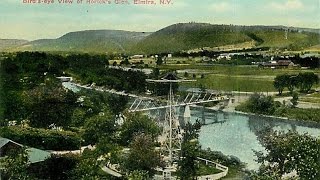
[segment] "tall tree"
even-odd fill
[[[112,116],[110,112],[106,111],[106,112],[101,113],[92,117],[88,119],[85,125],[85,131],[83,135],[84,139],[85,139],[86,143],[95,144],[102,138],[107,139],[110,141],[114,139],[114,133],[116,132],[117,128],[116,123],[115,125],[115,120],[114,116]]]
[[[300,89],[301,93],[302,92],[308,93],[311,89],[314,84],[318,84],[319,83],[319,79],[318,75],[317,75],[312,72],[308,72],[304,73],[299,73],[298,77],[297,75],[298,82],[297,84]]]
[[[183,140],[181,150],[181,158],[178,163],[178,176],[182,179],[187,179],[185,180],[191,179],[195,179],[196,177],[197,172],[198,168],[197,157],[199,156],[201,147],[198,141],[199,132],[201,125],[199,121],[197,121],[194,125],[189,122],[186,124],[185,131],[183,138]]]
[[[152,177],[155,173],[155,168],[159,166],[160,166],[160,153],[155,150],[155,144],[152,137],[149,135],[143,134],[137,134],[134,138],[130,145],[130,152],[126,160],[125,161],[124,165],[129,172],[138,171],[144,171],[148,172],[149,176]]]
[[[130,114],[132,113],[126,115],[126,119],[124,123],[121,128],[121,134],[120,132],[121,142],[123,145],[127,145],[131,143],[135,135],[142,133],[146,135],[150,135],[150,137],[154,140],[160,134],[160,130],[156,123],[151,119],[145,115],[138,113]]]
[[[75,107],[76,107],[77,95],[71,91],[64,89],[61,84],[54,79],[49,79],[44,84],[37,87],[31,90],[24,94],[24,100],[28,110],[28,118],[30,121],[31,126],[35,127],[39,127],[48,128],[52,124],[59,126],[64,126],[62,127],[68,126],[71,121],[72,114]]]
[[[296,75],[286,75],[286,86],[290,92],[291,93],[293,93],[295,87],[297,87],[298,83],[298,79]]]
[[[286,173],[289,173],[293,171],[296,171],[299,178],[304,179],[310,180],[317,179],[320,175],[320,160],[320,140],[307,134],[300,135],[296,132],[292,131],[286,133],[269,130],[260,134],[263,134],[258,138],[267,151],[267,155],[261,152],[256,152],[258,157],[258,161],[261,165],[259,175],[267,175],[271,177],[275,177],[279,178]]]
[[[278,90],[279,94],[280,95],[281,95],[283,91],[286,86],[287,75],[277,75],[275,79],[274,78],[274,83],[273,83],[275,88]]]

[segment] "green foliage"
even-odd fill
[[[320,118],[319,120],[320,114],[320,109],[313,108],[309,109],[295,108],[287,108],[284,116],[289,118],[290,119],[300,120],[303,121],[309,121],[320,122]]]
[[[249,97],[249,100],[244,104],[238,107],[237,106],[237,110],[241,110],[242,111],[255,113],[260,114],[272,114],[275,112],[275,108],[273,98],[270,96],[266,96],[262,94],[259,94],[255,93]]]
[[[295,91],[292,95],[292,99],[289,101],[292,103],[292,107],[296,107],[298,104],[298,99],[299,99],[297,91],[296,93]]]
[[[146,135],[150,135],[150,136],[154,141],[160,133],[160,130],[156,123],[151,119],[145,115],[143,115],[139,113],[129,113],[131,114],[126,114],[126,119],[124,123],[121,128],[120,135],[120,140],[122,145],[127,145],[131,143],[135,135],[137,135],[143,133]]]
[[[184,77],[186,78],[190,77],[189,76],[188,72],[184,72]]]
[[[303,92],[307,93],[311,90],[312,86],[319,83],[319,79],[318,75],[317,75],[312,72],[306,72],[304,73],[299,73],[298,77],[297,75],[298,82],[297,86],[299,87],[301,92]]]
[[[112,113],[112,114],[117,116],[118,115],[125,110],[127,104],[129,100],[129,97],[125,96],[110,95],[107,100],[108,106],[108,110],[109,108]]]
[[[27,115],[29,120],[32,127],[48,128],[49,126],[53,124],[57,126],[61,126],[66,127],[70,124],[72,115],[73,113],[73,109],[76,107],[77,95],[71,91],[67,90],[67,92],[62,86],[62,85],[55,81],[56,80],[47,80],[45,85],[42,85],[30,90],[23,95],[26,108],[27,108]]]
[[[28,165],[28,154],[27,150],[23,149],[18,149],[20,150],[13,151],[7,156],[3,158],[0,158],[0,177],[6,179],[10,180],[21,179],[27,180],[32,179],[28,173],[27,171]]]
[[[124,166],[129,173],[136,171],[143,171],[148,172],[148,174],[151,178],[155,173],[155,168],[161,165],[160,158],[160,153],[155,150],[155,144],[153,138],[149,135],[147,135],[142,133],[140,134],[136,134],[133,138],[133,140],[130,145],[130,151],[127,157],[124,162]]]
[[[42,162],[34,164],[31,164],[28,168],[28,173],[32,175],[35,179],[59,180],[71,179],[71,173],[76,166],[79,162],[79,157],[76,156],[71,154],[66,154],[68,155],[56,156],[58,155],[53,155],[49,158]]]
[[[156,62],[157,65],[159,66],[163,64],[163,61],[161,56],[158,56]]]
[[[152,82],[148,84],[148,90],[150,90],[154,95],[161,96],[165,96],[169,94],[170,84],[168,83],[164,83]],[[172,89],[175,94],[178,91],[179,85],[178,83],[172,83]]]
[[[1,128],[0,129],[0,136],[3,137],[7,138],[24,145],[41,149],[50,150],[78,150],[81,142],[81,139],[78,134],[68,131],[64,131],[50,130],[30,128],[16,127],[3,127]]]
[[[148,174],[149,173],[145,171],[135,170],[131,172],[130,172],[128,176],[127,177],[128,180],[149,180],[150,178]]]
[[[119,91],[123,91],[132,92],[132,91],[139,92],[145,92],[145,83],[146,76],[143,72],[137,71],[130,71],[132,70],[127,71],[120,69],[106,68],[110,64],[105,56],[91,56],[86,54],[84,55],[72,55],[65,57],[69,63],[69,68],[72,74],[76,75],[77,78],[83,83],[88,84],[95,83],[99,86],[105,86],[111,89],[115,89]]]
[[[277,75],[275,79],[274,80],[274,85],[275,89],[277,89],[279,93],[279,95],[281,95],[283,91],[286,86],[287,75]]]
[[[114,137],[114,133],[116,132],[117,128],[116,124],[115,123],[115,117],[110,114],[112,113],[108,112],[103,112],[99,114],[92,117],[88,119],[84,127],[85,129],[83,136],[84,139],[87,144],[95,144],[102,138],[106,138],[111,141]]]
[[[38,40],[33,42],[28,43],[28,46],[20,46],[13,49],[23,51],[36,51],[59,52],[64,52],[68,53],[72,52],[77,53],[81,52],[84,53],[101,53],[105,54],[106,52],[111,53],[121,53],[126,52],[140,40],[151,33],[145,32],[133,32],[117,30],[89,30],[85,31],[72,32],[68,33],[59,38],[55,39]]]
[[[320,113],[319,109],[311,108],[312,109],[293,108],[289,108],[282,105],[278,102],[274,102],[270,96],[268,97],[267,97],[263,95],[255,94],[251,96],[250,97],[248,101],[243,103],[236,107],[236,110],[239,111],[254,113],[268,115],[273,115],[282,117],[286,117],[290,119],[305,121],[312,121],[319,122],[320,118],[319,120]],[[295,94],[294,100],[298,98]],[[293,104],[295,103],[294,101]]]
[[[209,149],[205,149],[207,150],[202,150],[200,151],[200,155],[202,158],[209,159],[224,165],[229,167],[231,166],[236,167],[240,169],[243,167],[244,167],[244,163],[241,162],[240,159],[234,156],[227,156],[225,155],[221,152],[213,151]]]
[[[201,125],[199,121],[197,121],[194,125],[189,122],[186,124],[185,131],[183,138],[183,140],[181,150],[181,158],[178,162],[178,176],[182,179],[192,179],[196,178],[198,169],[199,168],[197,160],[198,155],[199,157],[200,149],[200,145],[198,141],[198,138]]]
[[[320,161],[319,163],[320,155],[320,140],[307,134],[300,135],[296,132],[289,131],[288,133],[270,131],[266,131],[258,138],[267,151],[267,154],[263,154],[262,152],[256,152],[258,157],[258,161],[262,166],[259,173],[262,174],[266,174],[272,177],[276,176],[279,178],[286,173],[289,173],[295,170],[301,179],[315,179],[319,177]]]
[[[98,157],[95,153],[94,151],[86,150],[82,153],[82,155],[79,161],[74,168],[71,173],[71,178],[69,179],[76,180],[80,179],[89,180],[106,179],[110,179],[109,175],[108,175],[101,170],[101,167],[104,162],[98,161]]]
[[[52,55],[48,55],[44,53],[35,53],[25,52],[23,53],[17,53],[16,56],[7,58],[1,61],[0,72],[1,98],[1,106],[3,113],[0,120],[7,119],[12,120],[16,120],[20,121],[26,118],[26,112],[27,110],[23,102],[22,92],[25,90],[27,91],[33,88],[42,83],[48,78],[54,76],[58,76],[62,74],[62,70],[65,66],[63,59],[58,56]]]
[[[217,169],[213,166],[207,165],[203,162],[201,162],[198,164],[199,168],[197,172],[197,175],[200,176],[208,175],[217,174],[223,171]]]
[[[291,75],[285,74],[277,75],[275,79],[274,80],[274,86],[279,92],[280,95],[286,86],[290,92],[293,93],[294,89],[295,88],[299,88],[301,92],[303,92],[307,93],[311,90],[312,86],[319,83],[319,77],[315,74],[312,72],[303,72],[305,73],[300,73],[297,75]]]

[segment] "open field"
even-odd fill
[[[320,93],[313,93],[313,94],[301,97],[299,100],[300,101],[304,102],[315,103],[320,104]]]
[[[177,65],[171,64],[173,65],[166,65],[160,66],[161,69],[176,70],[191,69],[206,70],[213,74],[217,74],[238,75],[242,75],[263,76],[274,76],[287,73],[288,74],[297,74],[300,72],[313,72],[319,74],[320,74],[320,69],[310,70],[309,68],[308,70],[302,69],[271,69],[267,68],[263,69],[256,66],[237,66],[217,65],[203,65],[199,64],[189,65]]]
[[[277,69],[273,70],[269,69],[261,69],[255,66],[210,66],[188,65],[167,65],[162,67],[162,69],[171,70],[175,70],[179,69],[179,76],[182,77],[184,76],[184,72],[188,72],[188,78],[191,79],[195,73],[197,82],[189,84],[186,84],[186,86],[201,87],[212,89],[227,91],[233,91],[256,92],[273,92],[277,91],[273,86],[273,81],[276,76],[282,74],[297,74],[301,72],[314,72],[320,74],[319,70],[284,69]]]
[[[254,92],[267,92],[276,91],[273,86],[273,79],[262,77],[252,76],[254,77],[246,76],[237,76],[221,75],[211,74],[209,75],[205,75],[205,77],[203,78],[197,78],[197,82],[189,84],[186,85],[188,86],[197,87],[201,87],[201,86],[206,88],[211,89],[226,91],[233,91]]]

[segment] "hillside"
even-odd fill
[[[207,49],[214,51],[250,48],[259,47],[268,47],[274,49],[303,50],[320,44],[320,36],[319,29],[313,29],[289,27],[286,39],[286,31],[287,27],[281,26],[246,26],[224,25],[216,25],[205,23],[179,23],[164,28],[154,33],[134,32],[115,30],[92,30],[73,32],[68,33],[57,39],[45,39],[33,41],[26,43],[21,43],[21,46],[15,45],[9,50],[16,51],[53,51],[76,52],[117,53],[125,52],[129,54],[146,54],[163,53],[183,51]]]
[[[128,48],[132,46],[146,37],[150,33],[134,32],[125,31],[117,30],[90,30],[84,31],[72,32],[68,33],[57,39],[46,39],[33,41],[14,49],[16,51],[60,51],[83,52],[97,52],[101,53],[108,52],[127,52]]]
[[[178,23],[180,24],[175,24],[160,30],[152,34],[138,43],[138,45],[133,48],[133,51],[137,51],[142,53],[173,52],[177,51],[204,48],[211,47],[209,48],[221,49],[228,45],[243,44],[247,44],[255,40],[254,47],[286,48],[291,49],[302,49],[320,44],[320,37],[319,33],[312,33],[312,29],[309,29],[289,28],[288,37],[286,40],[284,27],[280,26],[244,26],[222,25],[217,25],[198,23]]]
[[[28,42],[27,40],[13,39],[0,39],[0,51],[5,51],[5,50],[20,46],[23,44],[27,43]]]

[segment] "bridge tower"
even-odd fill
[[[162,142],[163,150],[163,154],[165,158],[166,156],[165,162],[166,160],[166,166],[163,172],[164,179],[171,179],[171,172],[175,171],[175,167],[174,162],[178,160],[180,156],[181,146],[183,134],[183,129],[181,128],[176,110],[177,104],[174,99],[174,94],[172,86],[174,84],[172,83],[191,82],[194,80],[187,80],[179,79],[176,75],[172,73],[168,73],[167,75],[160,80],[156,80],[148,79],[147,82],[160,83],[169,84],[168,101],[168,105],[166,109],[165,120],[163,130],[163,135],[164,141]]]

